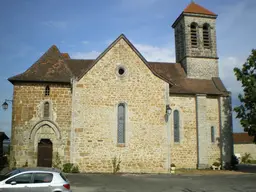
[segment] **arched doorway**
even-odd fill
[[[41,139],[39,143],[38,144],[38,151],[37,166],[42,167],[52,167],[52,154],[53,150],[52,143],[50,139]]]

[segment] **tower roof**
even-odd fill
[[[196,13],[200,14],[211,15],[216,16],[216,14],[201,6],[192,1],[184,10],[183,13]]]

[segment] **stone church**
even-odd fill
[[[74,163],[83,172],[112,172],[113,160],[115,156],[120,162],[120,172],[155,173],[161,173],[168,172],[171,164],[175,164],[177,168],[207,168],[219,158],[222,164],[228,163],[233,152],[230,94],[226,89],[219,77],[218,64],[218,57],[216,45],[216,14],[193,2],[184,9],[172,25],[175,33],[176,62],[148,62],[127,38],[122,34],[95,59],[91,60],[70,58],[69,53],[63,53],[54,45],[23,73],[7,79],[14,85],[13,99],[11,165],[23,166],[27,162],[29,166],[53,166],[58,154],[62,163]]]

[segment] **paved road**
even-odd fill
[[[196,175],[192,176],[186,175],[131,175],[91,174],[79,174],[77,175],[68,175],[68,179],[70,180],[73,192],[256,192],[256,174],[230,175],[206,175],[202,176]]]

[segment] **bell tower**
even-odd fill
[[[174,29],[175,33],[176,63],[181,63],[187,74],[187,78],[210,79],[213,77],[219,77],[218,68],[218,60],[216,42],[216,21],[217,15],[203,7],[193,2],[191,2],[184,10],[172,25]]]

